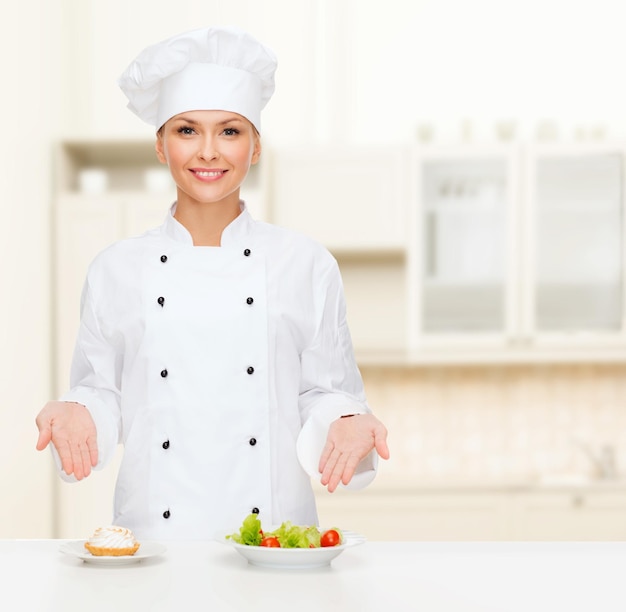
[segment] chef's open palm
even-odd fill
[[[377,418],[370,414],[362,414],[338,419],[331,424],[325,446],[320,459],[319,468],[321,475],[321,482],[332,493],[341,481],[345,486],[350,482],[361,460],[365,458],[374,448],[382,459],[389,459],[389,451],[387,443],[387,431],[385,427]]]
[[[44,450],[51,441],[58,452],[64,472],[69,475],[73,474],[78,481],[90,475],[92,467],[96,466],[98,459],[98,455],[95,424],[88,410],[82,405],[77,403],[57,401],[51,401],[46,404],[36,418],[36,424],[39,430],[39,437],[36,446],[37,450]]]

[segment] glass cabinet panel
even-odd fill
[[[540,158],[535,161],[535,183],[534,230],[535,234],[534,271],[534,311],[535,327],[539,331],[618,331],[622,323],[622,240],[623,160],[621,155],[608,153],[571,157],[552,157]]]
[[[427,333],[448,332],[501,332],[505,326],[508,223],[507,188],[507,159],[472,159],[425,160],[422,167],[423,210],[422,330]]]

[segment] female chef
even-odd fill
[[[98,255],[89,267],[81,301],[81,321],[71,369],[71,389],[57,401],[48,402],[37,417],[39,451],[50,445],[60,475],[67,481],[78,481],[110,462],[118,443],[125,447],[116,485],[113,522],[131,529],[142,539],[210,539],[231,531],[252,511],[271,525],[289,520],[297,524],[318,523],[310,477],[316,475],[331,493],[339,484],[365,486],[375,475],[378,456],[389,458],[386,427],[370,413],[351,346],[341,280],[336,262],[324,248],[300,234],[253,220],[240,199],[240,187],[250,167],[260,159],[260,113],[274,91],[275,55],[247,33],[234,28],[209,28],[187,32],[146,48],[127,68],[119,82],[133,112],[156,128],[156,155],[169,169],[177,187],[177,197],[162,226],[138,237],[117,242]]]

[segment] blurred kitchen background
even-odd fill
[[[53,472],[49,452],[37,453],[34,419],[42,405],[65,389],[78,318],[79,296],[86,268],[94,254],[111,241],[160,224],[173,198],[172,184],[153,154],[153,130],[129,112],[115,79],[142,48],[184,30],[212,24],[234,24],[249,30],[275,50],[279,59],[276,93],[263,116],[264,157],[250,175],[243,194],[255,216],[314,235],[336,255],[343,273],[353,340],[371,405],[387,425],[392,456],[367,491],[329,494],[317,486],[321,523],[344,526],[376,539],[621,539],[626,537],[626,368],[624,207],[626,144],[626,41],[619,3],[612,0],[388,0],[384,4],[367,0],[34,0],[3,6],[0,41],[3,72],[0,225],[0,412],[5,429],[0,448],[0,537],[81,537],[109,520],[116,465],[76,485],[63,484]]]

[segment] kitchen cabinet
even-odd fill
[[[595,486],[571,488],[537,488],[530,486],[511,487],[463,486],[411,488],[389,490],[374,483],[367,489],[360,491],[338,490],[331,495],[317,484],[315,489],[321,525],[349,525],[351,529],[363,533],[372,540],[461,541],[623,541],[626,537],[626,491],[610,487],[606,489]]]
[[[343,253],[363,252],[369,254],[402,253],[406,247],[406,216],[410,188],[408,150],[402,147],[349,147],[333,146],[301,149],[279,148],[272,152],[271,190],[272,218],[274,222],[308,234],[323,243],[333,252]]]
[[[623,145],[573,144],[565,146],[508,144],[489,146],[392,146],[376,149],[355,146],[273,150],[270,185],[271,221],[308,233],[323,243],[337,256],[344,280],[349,319],[358,359],[361,363],[534,362],[626,359],[626,326],[623,276],[626,260],[623,236],[626,229],[624,177],[626,149]]]
[[[362,491],[339,490],[331,495],[316,483],[315,490],[319,519],[322,526],[342,525],[367,536],[369,540],[398,541],[624,541],[626,537],[626,491],[615,488],[607,490],[593,486],[569,489],[521,487],[435,487],[402,491],[379,488],[374,484]],[[80,538],[93,529],[93,525],[110,521],[115,477],[122,452],[104,472],[97,472],[81,483],[60,485],[60,517],[58,530],[63,537]]]
[[[370,355],[379,360],[387,357],[393,359],[406,348],[407,317],[406,284],[407,216],[410,199],[410,148],[396,147],[335,147],[281,148],[272,151],[269,184],[270,218],[276,224],[300,231],[321,242],[337,257],[344,283],[349,323],[354,345],[360,361],[366,361]]]
[[[527,170],[527,200],[523,201],[526,216],[522,224],[527,235],[527,255],[525,261],[525,283],[528,289],[525,298],[523,330],[540,341],[550,338],[574,342],[596,341],[624,343],[624,226],[624,175],[626,155],[624,147],[603,146],[570,148],[553,146],[529,148]]]
[[[448,340],[471,339],[472,345],[491,344],[503,345],[515,331],[517,319],[517,254],[519,250],[516,197],[519,190],[516,153],[513,148],[432,148],[416,151],[414,166],[415,193],[411,209],[411,238],[409,242],[411,311],[413,318],[412,345],[416,348]]]
[[[466,361],[623,360],[626,356],[626,326],[623,278],[626,260],[623,236],[626,226],[624,183],[626,148],[622,145],[555,145],[484,147],[417,147],[414,162],[415,187],[407,255],[407,273],[409,361]]]
[[[506,498],[496,493],[471,493],[452,489],[444,492],[416,491],[405,492],[377,490],[373,484],[371,490],[356,491],[338,490],[331,494],[320,488],[316,488],[316,497],[320,526],[345,525],[373,540],[393,541],[498,540],[508,540],[506,505]]]
[[[406,345],[407,316],[406,264],[404,255],[400,253],[353,253],[343,252],[336,254],[343,280],[349,326],[357,356],[361,362],[371,359],[377,362],[388,360],[395,361]]]
[[[520,540],[578,540],[582,541],[599,540],[624,540],[626,536],[626,492],[612,490],[608,491],[571,490],[565,491],[539,492],[517,496],[514,512],[512,512],[511,539]]]

